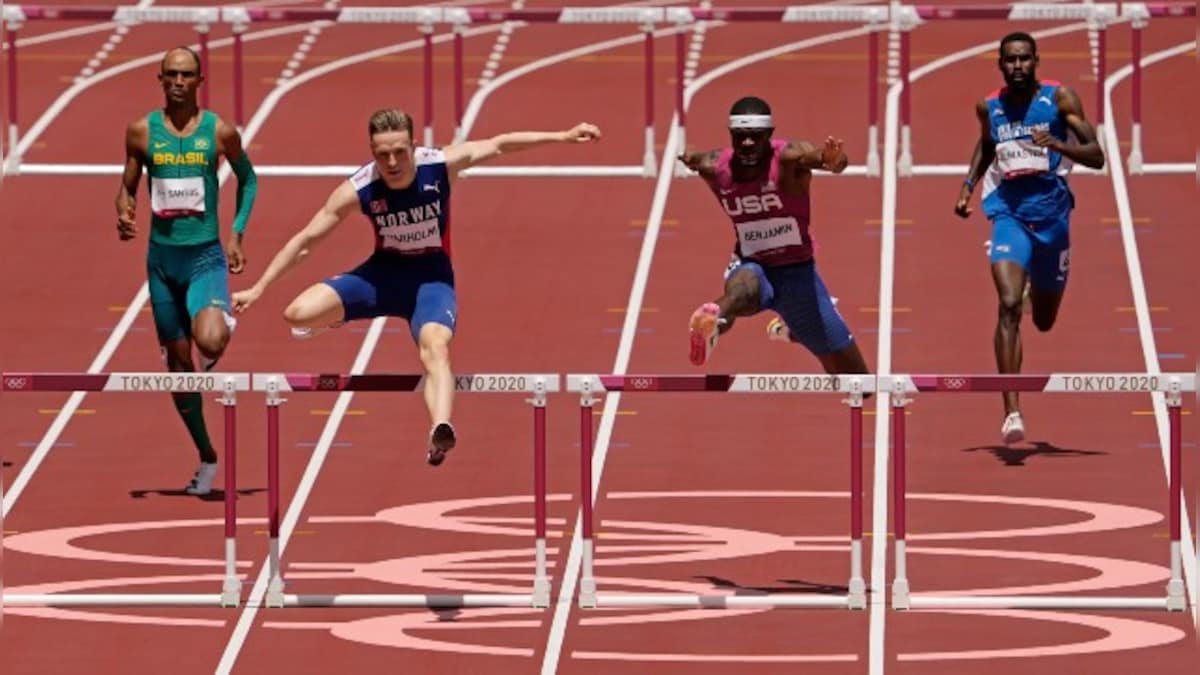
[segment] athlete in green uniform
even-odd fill
[[[143,167],[147,170],[152,215],[147,257],[148,285],[158,339],[170,371],[194,372],[192,349],[193,341],[205,370],[210,370],[226,349],[235,322],[231,314],[227,272],[241,273],[246,263],[240,244],[256,194],[256,177],[237,130],[210,111],[200,111],[196,92],[203,80],[199,58],[191,49],[180,47],[168,51],[161,64],[159,79],[166,97],[165,106],[131,123],[126,132],[126,163],[116,202],[119,239],[128,241],[136,236],[135,213],[136,197]],[[217,472],[217,457],[206,429],[200,393],[173,393],[175,405],[199,452],[201,464],[186,491],[191,494],[208,494]],[[224,154],[238,180],[237,207],[232,236],[225,250],[221,246],[218,217],[218,160]]]

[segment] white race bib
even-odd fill
[[[740,244],[740,248],[742,256],[751,256],[762,251],[782,248],[788,246],[803,246],[803,241],[797,221],[792,217],[779,217],[740,223],[735,224]]]
[[[1000,142],[996,147],[996,163],[1002,177],[1006,180],[1027,175],[1046,173],[1050,171],[1050,161],[1048,149],[1037,145],[1030,139],[1018,139]]]
[[[435,218],[412,224],[385,224],[379,228],[383,248],[403,252],[413,252],[442,246],[438,222]],[[376,216],[377,221],[387,222],[389,216],[395,221],[394,213],[386,216]]]
[[[151,206],[154,214],[161,217],[171,217],[203,214],[205,210],[205,188],[203,176],[181,178],[153,178],[151,182]]]

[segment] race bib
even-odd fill
[[[154,214],[161,217],[172,217],[201,214],[205,213],[205,189],[203,177],[196,176],[183,178],[154,178],[151,182],[151,206]]]
[[[404,253],[417,252],[442,246],[438,221],[434,219],[411,224],[387,224],[389,219],[395,221],[395,214],[388,214],[384,216],[376,216],[377,223],[384,223],[378,230],[383,248]]]
[[[791,246],[803,246],[803,241],[797,221],[792,217],[779,217],[740,223],[735,224],[740,244],[740,249],[743,256],[752,256],[759,252]]]
[[[1017,139],[1000,142],[996,147],[996,162],[1001,175],[1007,180],[1022,176],[1046,173],[1050,171],[1050,160],[1048,148],[1039,146],[1029,139]]]

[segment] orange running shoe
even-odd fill
[[[718,338],[719,307],[714,303],[705,303],[695,310],[689,322],[690,340],[690,360],[695,366],[703,365],[715,348]]]

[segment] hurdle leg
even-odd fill
[[[863,572],[863,548],[862,544],[863,528],[863,394],[861,381],[856,380],[852,385],[848,403],[850,407],[851,481],[851,573],[848,588],[848,609],[866,609],[866,587]]]
[[[534,419],[534,431],[535,545],[535,573],[532,604],[536,608],[547,608],[550,603],[551,584],[547,572],[546,523],[547,519],[546,510],[547,487],[546,482],[546,391],[544,382],[539,381],[533,398],[528,401],[533,405]]]
[[[235,384],[232,378],[226,378],[223,396],[219,400],[224,407],[225,435],[225,461],[224,494],[225,516],[225,576],[222,589],[221,600],[221,607],[238,607],[241,597],[241,585],[236,572],[236,502],[237,498],[236,479],[236,418],[236,401]]]
[[[895,575],[892,591],[892,609],[905,610],[912,608],[906,566],[906,520],[905,505],[906,501],[905,448],[905,419],[906,407],[909,402],[906,396],[904,378],[895,378],[893,384],[891,407],[893,436],[893,478],[894,510],[893,523],[895,542]]]
[[[1182,461],[1181,420],[1182,406],[1181,385],[1178,378],[1172,378],[1167,394],[1169,422],[1170,447],[1169,499],[1170,565],[1171,575],[1167,585],[1167,610],[1172,611],[1186,611],[1187,603],[1184,581],[1182,577],[1182,548],[1181,544],[1182,498]]]
[[[279,408],[284,399],[279,396],[278,382],[273,379],[268,383],[267,392],[268,502],[268,523],[270,579],[265,599],[267,607],[284,607],[284,582],[281,574],[279,540]]]
[[[578,603],[580,608],[595,608],[597,604],[597,590],[593,566],[593,502],[592,479],[593,444],[593,408],[595,401],[591,394],[589,382],[585,382],[582,388],[580,407],[581,453],[582,547],[580,586]]]

